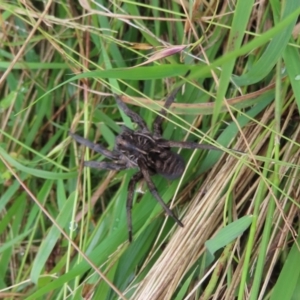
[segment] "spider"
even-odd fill
[[[169,96],[166,100],[163,108],[157,116],[153,124],[153,133],[148,129],[145,122],[138,114],[133,111],[122,101],[120,96],[115,95],[116,102],[119,107],[132,121],[138,125],[137,131],[132,130],[125,126],[121,127],[121,133],[116,137],[113,151],[108,150],[100,144],[96,144],[74,133],[69,132],[70,136],[79,143],[101,154],[113,162],[84,161],[84,166],[98,169],[113,170],[121,170],[135,168],[139,170],[131,179],[128,186],[128,193],[126,205],[129,242],[132,242],[132,220],[131,213],[135,186],[141,179],[145,180],[150,191],[154,197],[163,208],[167,215],[173,218],[178,225],[184,227],[183,223],[179,220],[168,206],[164,202],[158,192],[151,178],[155,174],[161,175],[167,179],[172,180],[180,177],[183,173],[185,169],[185,163],[182,157],[170,149],[173,147],[192,149],[221,150],[211,145],[194,143],[195,142],[175,141],[167,140],[162,137],[162,123],[166,115],[168,109],[173,102],[180,87],[177,87]]]

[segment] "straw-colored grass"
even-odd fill
[[[209,299],[250,299],[298,299],[300,292],[299,199],[299,124],[300,86],[299,23],[300,4],[295,1],[169,1],[133,1],[68,2],[1,2],[0,101],[0,299]],[[122,94],[122,99],[144,118],[150,128],[167,95],[178,85],[183,85],[164,123],[164,138],[175,140],[187,140],[216,145],[225,152],[176,149],[188,164],[180,180],[169,181],[159,176],[152,177],[159,193],[184,223],[184,228],[177,227],[173,220],[166,217],[143,182],[136,187],[135,201],[132,211],[134,240],[130,245],[127,240],[126,203],[128,182],[136,170],[113,172],[83,168],[83,160],[104,160],[101,156],[75,143],[68,135],[69,129],[112,149],[121,124],[135,129],[131,121],[116,106],[113,93]]]

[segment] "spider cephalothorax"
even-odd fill
[[[164,140],[158,137],[153,136],[150,132],[144,132],[140,130],[133,131],[125,126],[122,126],[122,133],[116,137],[115,150],[120,151],[125,157],[129,159],[128,166],[139,167],[140,162],[146,165],[150,175],[159,174],[168,179],[174,179],[181,176],[185,168],[185,164],[182,158],[176,153],[172,152],[170,146],[164,142]]]
[[[127,202],[126,206],[127,210],[127,217],[129,236],[129,241],[132,241],[132,230],[131,211],[135,184],[144,177],[150,191],[155,198],[162,206],[167,214],[173,218],[178,224],[183,227],[182,223],[166,205],[160,196],[151,178],[152,175],[158,174],[168,179],[174,179],[180,177],[184,171],[185,167],[185,163],[181,156],[171,150],[171,147],[177,147],[191,149],[200,149],[221,150],[213,146],[189,142],[173,141],[162,139],[162,122],[179,89],[178,87],[170,95],[165,102],[164,107],[156,118],[153,124],[153,133],[150,132],[142,118],[136,113],[129,109],[119,96],[115,96],[118,105],[130,119],[138,125],[138,129],[134,131],[122,125],[122,132],[116,137],[114,149],[111,151],[80,136],[71,132],[69,133],[77,142],[86,146],[112,160],[112,162],[85,161],[84,165],[87,167],[110,170],[120,170],[133,168],[137,168],[138,172],[132,177],[129,183]]]

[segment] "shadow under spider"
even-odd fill
[[[171,148],[176,147],[190,149],[222,150],[211,145],[191,142],[166,140],[162,136],[162,123],[167,113],[167,110],[174,101],[176,95],[181,87],[174,90],[165,101],[164,107],[157,116],[153,124],[153,134],[149,131],[144,120],[136,113],[128,108],[118,95],[114,96],[119,107],[132,121],[138,125],[138,129],[134,131],[123,125],[120,135],[116,136],[114,149],[111,151],[99,144],[94,143],[74,133],[69,132],[70,136],[78,142],[112,160],[112,162],[85,161],[84,166],[93,168],[109,170],[121,170],[135,168],[140,169],[131,179],[128,186],[128,193],[126,206],[129,241],[132,242],[132,221],[131,212],[135,185],[144,178],[151,193],[163,208],[167,215],[173,218],[179,226],[184,227],[183,223],[179,220],[168,206],[164,202],[158,192],[151,178],[152,175],[158,174],[170,180],[176,179],[183,174],[185,167],[185,163],[182,157],[176,153],[172,152]]]

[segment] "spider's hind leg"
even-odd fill
[[[95,161],[84,161],[84,166],[87,167],[99,169],[106,170],[111,170],[118,171],[126,169],[127,167],[126,165],[121,163],[107,162],[101,161],[103,162]]]
[[[128,232],[129,238],[129,242],[132,242],[132,205],[134,193],[134,189],[136,184],[141,180],[143,176],[141,172],[139,172],[135,174],[131,179],[128,186],[128,193],[126,205],[127,217]]]
[[[183,223],[177,218],[173,212],[164,202],[160,196],[151,178],[146,166],[143,162],[139,161],[141,162],[138,163],[143,176],[151,193],[155,198],[158,202],[163,208],[167,215],[168,215],[174,219],[179,226],[184,227]]]
[[[160,143],[167,147],[175,147],[189,149],[195,150],[193,149],[215,150],[218,151],[224,151],[221,149],[209,144],[199,144],[194,142],[182,141],[178,141],[164,140]]]

